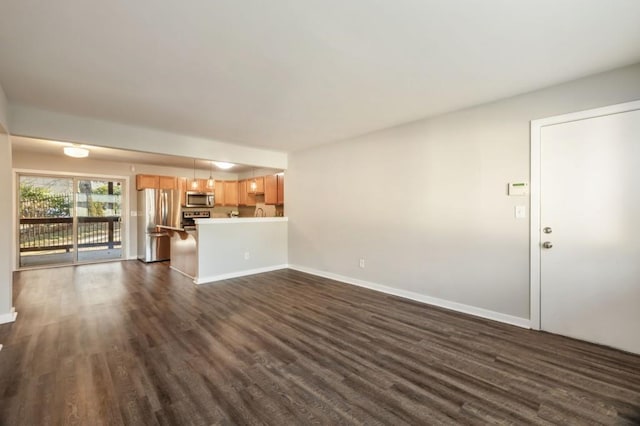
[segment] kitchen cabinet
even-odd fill
[[[207,186],[208,182],[208,178],[204,178],[206,179],[197,179],[198,183],[198,191],[205,192],[214,192],[215,186],[215,179],[214,182],[214,187],[209,187]]]
[[[270,205],[276,205],[278,200],[277,185],[277,175],[268,175],[264,177],[264,200],[265,204]]]
[[[238,181],[238,206],[256,206],[256,197],[255,193],[250,193],[248,192],[250,180],[244,180]]]
[[[238,181],[224,181],[224,189],[225,197],[224,206],[238,206]]]
[[[247,197],[246,204],[248,206],[256,206],[256,194],[254,193],[247,193]]]
[[[214,188],[211,188],[207,187],[207,185],[208,179],[203,179],[197,178],[195,179],[196,185],[194,188],[193,184],[194,180],[193,178],[189,178],[188,180],[187,178],[187,191],[206,192],[214,192]]]
[[[177,180],[177,189],[182,193],[186,192],[187,190],[187,178],[183,177],[178,177]]]
[[[214,200],[215,202],[215,206],[223,206],[225,201],[225,186],[223,181],[217,180],[215,182],[214,190],[215,196]]]
[[[247,192],[253,194],[263,194],[265,191],[265,177],[260,176],[262,177],[258,177],[252,178],[247,180]],[[254,180],[256,184],[254,189],[251,184]]]
[[[138,174],[136,177],[136,190],[149,189],[177,189],[177,178],[173,176],[163,176],[153,175]]]
[[[136,190],[149,189],[155,189],[159,188],[159,176],[153,175],[147,175],[138,174],[136,177]]]
[[[264,177],[265,184],[264,185],[264,196],[265,204],[270,205],[284,205],[284,174],[280,173],[279,174],[269,175]]]
[[[241,206],[246,206],[247,204],[247,181],[245,180],[242,180],[238,181],[238,205]]]
[[[284,175],[285,174],[281,173],[276,175],[277,177],[277,205],[284,205]]]
[[[238,206],[239,195],[238,192],[239,185],[237,181],[223,181],[215,180],[215,206]]]
[[[159,189],[177,189],[177,178],[174,176],[158,176],[159,180]]]
[[[177,190],[179,191],[180,197],[180,205],[183,206],[186,204],[186,194],[188,182],[187,178],[183,177],[178,177],[177,180]]]

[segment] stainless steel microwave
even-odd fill
[[[206,192],[187,191],[186,194],[184,207],[214,207],[214,193]]]

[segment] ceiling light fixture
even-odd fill
[[[75,158],[84,158],[88,157],[89,153],[88,149],[77,146],[65,146],[63,149],[65,155]]]
[[[191,183],[191,189],[198,189],[198,183],[196,179],[195,174],[196,161],[194,158],[193,163],[193,179]]]
[[[216,165],[216,167],[217,167],[224,170],[227,170],[233,167],[234,165],[233,163],[225,162],[221,162],[215,161],[212,163]]]
[[[213,188],[215,183],[213,178],[212,177],[212,167],[213,163],[210,163],[210,175],[207,181],[207,185],[206,183],[207,188]]]

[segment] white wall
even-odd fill
[[[12,185],[11,162],[11,147],[10,140],[8,136],[7,103],[6,97],[0,85],[0,194],[11,194]],[[12,319],[11,311],[12,305],[12,288],[11,239],[7,238],[2,238],[0,245],[0,323],[7,322]],[[12,217],[11,200],[10,196],[4,196],[0,195],[0,200],[2,200],[5,208],[0,209],[0,223],[5,230],[10,230],[13,228]]]
[[[290,264],[390,287],[398,292],[441,299],[518,318],[529,319],[529,221],[514,219],[514,205],[528,205],[528,198],[507,197],[507,182],[529,181],[529,120],[640,99],[640,64],[504,100],[370,134],[357,138],[290,154],[286,193],[289,222],[289,260]],[[365,258],[365,269],[358,268],[359,258]]]
[[[282,169],[262,168],[257,168],[251,171],[240,173],[238,175],[238,180],[247,179],[252,179],[250,178],[275,174],[283,171]]]
[[[16,151],[13,155],[13,170],[26,170],[44,173],[50,172],[72,174],[84,174],[100,176],[129,177],[129,195],[127,199],[129,211],[137,211],[137,194],[135,186],[135,174],[156,174],[160,175],[189,177],[193,176],[193,169],[187,169],[140,164],[94,160],[90,158],[77,159],[61,156],[54,156]],[[127,222],[128,230],[129,253],[130,257],[136,257],[137,249],[137,223],[136,218],[129,215]],[[212,176],[216,179],[229,180],[236,180],[238,174],[214,171]],[[197,177],[202,178],[209,177],[209,169],[198,171]],[[15,253],[11,265],[16,266]],[[15,232],[13,238],[15,248]],[[133,164],[135,170],[130,170]],[[5,229],[13,229],[9,227]]]
[[[152,129],[75,116],[11,104],[10,112],[11,130],[13,135],[25,136],[37,138],[89,144],[93,145],[206,159],[253,165],[281,169],[287,169],[287,153],[244,146],[197,137],[175,134]]]

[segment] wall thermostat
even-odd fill
[[[508,186],[508,195],[511,196],[525,196],[529,194],[529,184],[526,182],[517,182],[515,183],[509,183]]]

